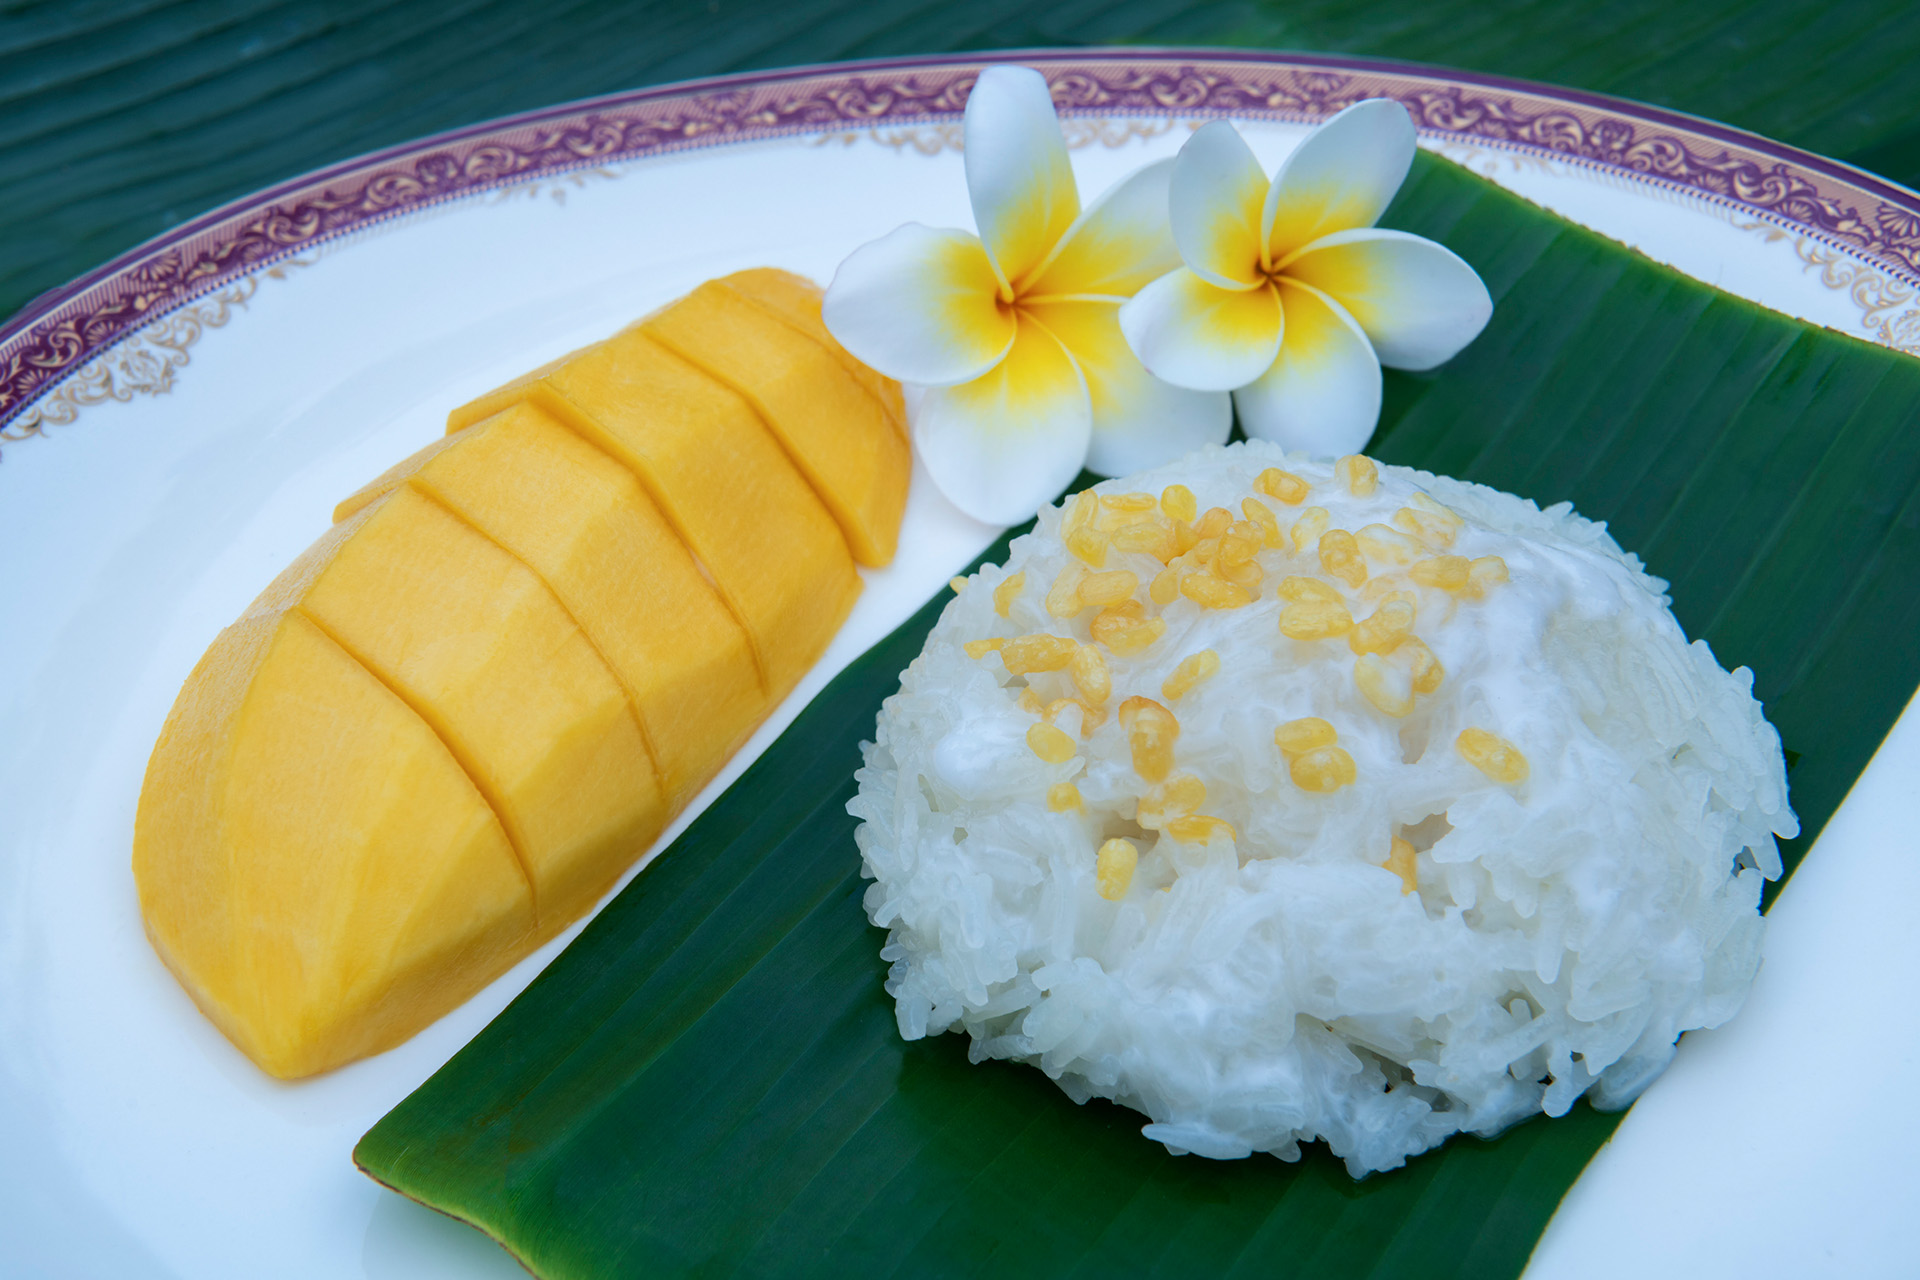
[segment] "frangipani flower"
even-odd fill
[[[840,265],[824,301],[824,321],[840,342],[867,365],[924,392],[908,397],[915,443],[934,483],[967,514],[994,523],[1020,522],[1056,496],[1084,465],[1107,475],[1162,464],[1204,443],[1224,441],[1231,427],[1231,404],[1224,393],[1180,389],[1153,378],[1131,352],[1116,320],[1119,306],[1144,285],[1180,265],[1167,218],[1171,160],[1137,170],[1083,212],[1046,81],[1032,69],[999,65],[983,71],[969,97],[964,120],[965,174],[979,235],[909,223],[857,250]]]
[[[1171,228],[1184,265],[1144,287],[1119,313],[1127,341],[1148,369],[1171,384],[1202,390],[1231,390],[1246,434],[1324,456],[1358,452],[1371,436],[1381,407],[1382,366],[1421,371],[1443,363],[1478,335],[1492,312],[1490,296],[1474,270],[1449,250],[1425,238],[1373,226],[1405,178],[1415,151],[1416,134],[1404,107],[1378,98],[1350,106],[1307,136],[1270,181],[1233,125],[1221,120],[1204,125],[1181,147],[1170,182]]]

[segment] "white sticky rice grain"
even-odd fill
[[[1332,468],[1258,442],[1206,449],[1166,468],[1098,486],[1108,496],[1188,486],[1203,512],[1258,497],[1286,531],[1312,506],[1326,509],[1328,529],[1407,528],[1423,493],[1460,519],[1450,546],[1445,511],[1425,526],[1421,556],[1500,557],[1508,579],[1454,592],[1407,579],[1410,568],[1370,554],[1360,587],[1324,571],[1316,543],[1260,549],[1253,603],[1234,609],[1149,598],[1160,558],[1108,548],[1099,571],[1133,571],[1142,615],[1164,620],[1164,635],[1131,656],[1098,645],[1112,686],[1084,740],[1077,707],[1054,709],[1076,753],[1048,764],[1027,738],[1048,705],[1077,694],[1068,668],[1012,676],[998,651],[969,657],[966,642],[1045,634],[1091,644],[1095,607],[1063,620],[1047,612],[1047,592],[1072,564],[1056,507],[951,602],[880,716],[853,802],[871,920],[885,929],[900,1034],[910,1039],[963,1027],[973,1056],[1034,1063],[1077,1101],[1106,1096],[1151,1117],[1143,1132],[1175,1151],[1227,1159],[1261,1151],[1296,1160],[1301,1142],[1324,1140],[1355,1176],[1395,1167],[1459,1131],[1491,1135],[1539,1110],[1558,1117],[1584,1094],[1602,1108],[1624,1107],[1665,1067],[1683,1030],[1718,1025],[1738,1010],[1759,962],[1761,881],[1781,873],[1775,838],[1794,834],[1778,737],[1751,696],[1751,672],[1724,672],[1704,642],[1688,643],[1654,580],[1595,523],[1500,492],[1387,465],[1366,497],[1355,496]],[[1280,633],[1277,584],[1291,574],[1331,583],[1361,620],[1396,589],[1445,675],[1403,718],[1386,714],[1360,690],[1348,639],[1295,640]],[[1203,783],[1211,836],[1138,811],[1151,784],[1138,773],[1119,704],[1136,695],[1164,704],[1179,721],[1172,771]],[[1296,784],[1274,731],[1305,716],[1329,722],[1356,780],[1329,792]],[[1525,780],[1501,782],[1467,758],[1459,735],[1471,729],[1497,736],[1525,758]],[[1096,851],[1117,836],[1138,849],[1138,864],[1117,898],[1102,897]],[[1180,661],[1205,649],[1218,654],[1218,671],[1170,700],[1162,690]],[[1312,485],[1299,505],[1260,494],[1255,478],[1276,466]],[[993,588],[1024,573],[1002,617]],[[1403,644],[1382,659],[1404,674],[1416,649]],[[1412,888],[1387,861],[1410,848]],[[1100,520],[1155,519],[1117,505]]]

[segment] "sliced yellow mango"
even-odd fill
[[[889,563],[894,553],[911,464],[910,451],[881,404],[826,347],[715,281],[640,322],[642,332],[748,400],[839,524],[857,561],[874,567]]]
[[[305,615],[379,677],[434,727],[493,805],[532,879],[537,917],[571,919],[593,901],[666,823],[666,804],[633,708],[598,654],[537,574],[463,521],[409,486],[382,498],[306,587],[298,606]]]
[[[872,559],[891,554],[907,479],[887,400],[818,326],[818,291],[783,277],[770,282],[773,304],[714,289],[666,329],[697,365],[635,328],[534,371],[450,415],[448,433],[341,502],[333,525],[213,644],[182,690],[150,761],[136,821],[134,872],[155,948],[212,1020],[268,1072],[306,1075],[399,1043],[588,909],[819,657],[860,590],[850,545]]]
[[[822,318],[823,289],[800,275],[774,268],[757,268],[739,272],[714,282],[789,324],[818,343],[873,395],[904,440],[909,434],[901,385],[853,357],[830,333]]]
[[[706,783],[765,716],[771,701],[758,678],[748,637],[629,470],[533,406],[523,402],[445,440],[458,446],[427,453],[411,480],[535,571],[546,582],[620,681],[637,709],[660,767],[670,809],[676,810]]]
[[[337,524],[346,520],[407,481],[428,459],[456,442],[454,437],[443,435],[388,469],[337,504],[332,514],[333,521]]]
[[[847,543],[839,527],[745,399],[636,330],[629,329],[554,369],[538,382],[484,397],[449,416],[454,431],[524,399],[535,404],[632,469],[748,632],[768,688],[783,695],[820,654],[861,588]]]
[[[142,909],[157,951],[213,1022],[267,1071],[284,1078],[311,1074],[397,1044],[467,998],[516,959],[535,927],[528,883],[494,814],[439,738],[410,708],[296,611],[270,610],[250,614],[221,634],[189,678],[162,731],[146,780],[137,817],[134,862]]]

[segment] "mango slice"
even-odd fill
[[[299,605],[305,615],[380,678],[440,734],[492,804],[526,866],[540,918],[576,914],[601,893],[631,851],[646,846],[664,825],[668,811],[634,709],[599,655],[535,572],[452,514],[408,485],[368,509],[363,524],[307,586]]]
[[[633,702],[659,767],[670,808],[677,810],[698,791],[755,728],[768,708],[748,638],[629,470],[532,405],[521,402],[457,434],[442,437],[374,482],[417,487],[526,564],[545,581],[605,661]]]
[[[454,430],[525,399],[632,469],[708,574],[750,638],[768,688],[788,689],[817,657],[860,589],[846,538],[756,413],[741,396],[659,345],[639,329],[629,329],[567,362],[536,382],[504,389],[457,410],[448,420]]]
[[[911,463],[909,448],[880,402],[818,342],[717,282],[711,282],[640,323],[647,336],[739,393],[751,403],[838,522],[858,563],[885,566],[893,557]]]
[[[909,435],[903,395],[900,384],[870,368],[846,351],[825,327],[822,315],[823,290],[815,283],[799,275],[774,268],[757,268],[736,273],[713,283],[774,316],[815,341],[875,398],[904,441]]]
[[[337,504],[332,512],[332,519],[335,524],[345,521],[358,512],[408,481],[415,472],[438,452],[459,442],[455,436],[441,436],[420,450],[388,469]]]
[[[160,735],[137,816],[133,867],[149,932],[161,957],[217,1026],[264,1069],[281,1078],[306,1075],[395,1045],[466,998],[516,959],[536,927],[527,880],[495,815],[443,743],[411,709],[295,610],[276,609],[246,616],[223,634],[191,674]],[[234,876],[229,856],[247,850],[248,874]]]
[[[806,329],[809,283],[774,272],[778,307],[711,287],[653,337],[644,323],[525,375],[449,416],[449,432],[340,503],[335,525],[214,642],[183,688],[151,757],[135,823],[134,874],[154,947],[210,1019],[265,1070],[284,1077],[312,1074],[394,1045],[444,1013],[591,906],[713,775],[820,655],[859,593],[855,556],[877,563],[892,554],[908,476],[888,384],[856,375],[825,332]]]

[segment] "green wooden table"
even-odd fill
[[[388,144],[528,108],[628,88],[738,70],[906,53],[1093,44],[1231,45],[1354,53],[1431,62],[1613,93],[1714,118],[1854,164],[1911,186],[1920,178],[1920,7],[1895,0],[1576,0],[1058,0],[911,0],[884,6],[861,0],[396,0],[9,0],[0,6],[0,316],[178,222],[277,180]]]

